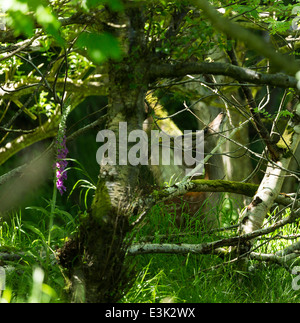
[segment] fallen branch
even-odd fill
[[[233,246],[237,246],[246,242],[254,239],[260,236],[268,234],[272,232],[289,223],[293,222],[300,217],[300,209],[296,210],[298,211],[293,212],[287,217],[281,220],[266,228],[261,229],[237,236],[222,239],[210,242],[207,242],[199,244],[158,244],[140,243],[134,244],[129,247],[127,252],[129,256],[133,256],[143,254],[156,253],[189,254],[187,253],[200,254],[218,254],[221,250],[218,248]],[[285,250],[296,250],[300,246],[300,242],[293,244],[294,247],[290,247]],[[276,255],[281,257],[281,254]],[[283,257],[286,254],[282,254]],[[221,252],[224,254],[224,251]]]
[[[254,260],[270,262],[278,264],[282,266],[286,267],[287,263],[299,257],[300,255],[300,253],[292,253],[286,256],[279,256],[276,254],[268,254],[262,253],[252,252],[249,254],[249,258]]]

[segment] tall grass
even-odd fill
[[[275,264],[258,261],[249,261],[246,268],[242,268],[236,264],[212,255],[197,255],[151,254],[135,256],[132,260],[135,264],[136,270],[136,281],[121,303],[146,303],[173,302],[178,303],[227,302],[300,302],[300,291],[292,289],[292,281],[294,277],[289,270],[298,263],[291,263],[287,269]],[[3,261],[0,256],[0,266],[5,267],[6,279],[6,289],[0,292],[0,302],[64,302],[65,279],[63,270],[55,261],[55,249],[63,245],[67,238],[77,230],[78,218],[57,205],[52,209],[54,217],[51,225],[51,201],[45,200],[45,206],[32,206],[14,213],[0,223],[0,252],[22,257]],[[217,239],[229,234],[225,232],[206,232],[202,224],[186,216],[184,228],[177,228],[175,221],[175,217],[164,207],[157,205],[145,220],[136,229],[129,238],[134,242],[165,243],[200,243]],[[299,233],[299,223],[294,223],[257,240],[254,246],[257,252],[272,253],[284,248],[296,240]],[[230,201],[224,200],[216,209],[224,214],[224,225],[228,226],[235,223],[237,214]],[[87,194],[94,189],[94,184],[86,180],[75,183],[72,191],[80,187],[83,191],[80,195],[84,209],[87,202]],[[279,214],[274,212],[266,219],[266,223],[271,223]],[[285,214],[280,216],[288,216],[288,208]],[[47,261],[47,251],[49,256]]]
[[[10,218],[0,224],[0,249],[2,253],[6,253],[15,257],[4,261],[0,260],[0,264],[5,270],[6,287],[4,291],[0,291],[0,302],[59,302],[63,301],[64,280],[63,273],[56,263],[53,253],[56,247],[62,244],[65,239],[75,227],[74,219],[66,212],[63,214],[56,209],[56,214],[61,222],[65,223],[64,228],[68,228],[68,231],[59,226],[53,225],[51,229],[52,233],[51,238],[50,245],[48,245],[48,228],[50,212],[48,208],[32,207],[17,213],[11,214]],[[29,213],[33,215],[38,215],[39,221],[31,221],[35,218],[30,216],[28,220],[22,219]],[[48,249],[51,251],[50,257],[47,258]]]
[[[86,212],[88,201],[90,194],[96,187],[92,179],[81,163],[74,159],[68,159],[74,166],[66,168],[68,172],[75,171],[81,173],[81,179],[76,182],[65,199],[69,200],[72,194],[79,191],[78,205],[68,213],[64,207],[57,205],[57,190],[55,180],[53,187],[52,200],[43,199],[43,206],[32,206],[12,212],[6,215],[4,219],[0,219],[0,266],[5,269],[5,273],[6,287],[4,291],[0,291],[0,302],[62,302],[66,301],[65,294],[65,275],[63,269],[57,263],[55,256],[56,249],[62,246],[68,238],[76,232],[79,224],[78,214]],[[1,254],[13,255],[13,259],[5,261],[1,260]]]
[[[289,270],[298,263],[290,263],[287,269],[275,264],[251,260],[247,263],[247,267],[242,269],[237,263],[227,261],[216,256],[187,254],[187,255],[155,254],[151,255],[140,255],[135,257],[137,273],[137,278],[133,287],[123,299],[123,303],[136,302],[148,303],[167,302],[200,303],[205,302],[229,303],[244,302],[300,302],[300,292],[292,289],[292,281],[294,277]],[[174,224],[174,216],[170,215],[163,207],[157,206],[147,221],[135,235],[137,241],[146,241],[158,243],[199,243],[224,237],[224,233],[208,234],[194,223],[181,230]],[[295,234],[299,233],[299,224],[295,223],[286,226],[282,229],[257,240],[253,248],[257,248],[255,252],[273,253],[295,242]],[[231,203],[227,201],[219,209],[226,213],[226,225],[232,224],[236,219],[236,213],[228,214]],[[266,219],[266,223],[273,221],[276,216],[276,211]],[[288,216],[288,209],[283,216]]]

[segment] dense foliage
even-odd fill
[[[184,302],[276,302],[299,302],[299,297],[291,273],[298,263],[299,215],[299,111],[299,26],[300,6],[298,1],[250,1],[80,0],[0,0],[0,267],[5,269],[6,287],[0,294],[1,302],[111,302],[157,302],[161,301]],[[223,154],[226,167],[226,179],[234,182],[217,182],[209,191],[223,192],[211,211],[223,215],[218,228],[209,233],[199,220],[184,214],[184,228],[174,222],[174,215],[159,202],[163,199],[203,189],[207,183],[186,181],[171,174],[163,176],[163,170],[119,165],[101,165],[100,171],[95,156],[100,144],[96,142],[97,132],[104,128],[118,133],[119,122],[128,122],[128,130],[143,129],[150,119],[154,126],[171,134],[202,128],[221,111],[227,114],[227,127],[220,134],[224,141],[213,154]],[[155,247],[164,244],[168,247],[189,245],[190,249],[173,254],[159,254]],[[239,197],[225,192],[244,194],[253,199],[245,202]],[[273,193],[273,198],[263,197],[266,185]],[[199,255],[194,251],[193,246],[203,247]],[[249,182],[244,190],[236,182]],[[131,245],[142,246],[135,254]],[[255,208],[263,201],[264,211]],[[278,195],[281,190],[295,195]],[[271,169],[269,179],[265,175]]]

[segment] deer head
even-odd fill
[[[219,215],[215,212],[209,212],[217,205],[220,196],[218,193],[198,192],[189,192],[181,196],[174,198],[165,204],[173,205],[170,210],[176,213],[176,222],[179,226],[183,224],[182,212],[187,213],[193,217],[198,217],[208,225],[211,227],[217,226],[219,222]],[[219,134],[222,131],[225,119],[225,113],[220,113],[217,117],[204,128],[204,155],[209,155],[216,146],[220,137]],[[205,172],[205,179],[223,179],[225,175],[223,165],[222,156],[215,152],[204,166]]]

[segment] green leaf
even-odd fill
[[[121,0],[87,0],[86,3],[88,8],[97,7],[95,6],[107,4],[113,11],[122,11],[124,8],[123,4]]]
[[[89,56],[94,63],[99,64],[110,58],[117,60],[121,58],[121,52],[118,41],[115,37],[108,33],[96,34],[98,33],[89,33],[85,32],[80,35],[77,41],[77,45],[82,48],[86,48]]]
[[[10,12],[9,14],[10,18],[8,21],[10,25],[12,25],[13,28],[16,35],[23,34],[29,37],[32,37],[34,33],[33,28],[34,30],[34,23],[32,17],[25,15],[20,11],[16,11],[14,12]]]
[[[122,2],[123,1],[117,0],[109,0],[108,3],[108,4],[111,8],[112,10],[117,11],[122,11],[124,8]]]
[[[50,212],[44,208],[42,207],[35,206],[32,206],[24,208],[27,210],[35,210],[40,212],[47,216],[51,215],[50,214]]]
[[[5,3],[1,4],[1,8],[3,7],[5,11],[19,11],[23,13],[25,13],[29,11],[28,3],[24,1],[10,0],[12,1],[6,1]]]
[[[36,227],[28,223],[24,223],[23,226],[28,229],[35,233],[35,234],[39,236],[42,241],[46,241],[45,237],[41,231],[42,230],[40,230]]]
[[[58,21],[51,11],[51,9],[49,8],[45,8],[45,7],[41,5],[39,6],[38,6],[36,10],[37,20],[40,24],[46,26],[51,24],[52,25],[57,29],[61,26],[60,25]]]
[[[45,7],[41,5],[39,5],[36,10],[36,18],[39,24],[41,24],[46,32],[54,37],[57,42],[61,45],[63,46],[64,45],[64,41],[59,32],[60,27],[60,23],[54,14],[49,7]]]

